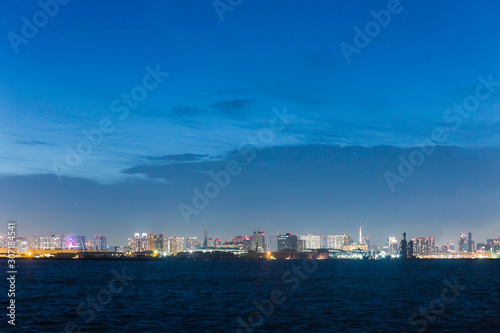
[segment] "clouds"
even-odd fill
[[[102,230],[113,237],[113,242],[119,244],[135,232],[143,230],[181,236],[200,236],[203,228],[208,228],[212,234],[225,238],[263,228],[268,232],[319,233],[356,233],[360,220],[373,240],[380,245],[388,235],[398,235],[405,231],[412,237],[435,235],[438,242],[456,238],[460,230],[471,230],[477,239],[485,239],[499,228],[500,212],[496,199],[500,196],[500,177],[496,171],[500,166],[500,149],[480,148],[438,147],[432,157],[410,178],[403,184],[399,184],[397,196],[390,191],[384,179],[383,172],[397,168],[399,155],[407,155],[411,149],[392,147],[344,147],[325,145],[275,147],[257,151],[255,159],[250,163],[241,166],[242,170],[198,216],[193,216],[189,226],[184,223],[177,206],[182,202],[189,203],[193,196],[193,188],[201,188],[213,180],[209,174],[224,171],[229,160],[244,162],[246,156],[236,150],[212,159],[202,154],[178,155],[143,158],[155,160],[152,164],[145,163],[122,171],[127,177],[118,182],[104,184],[80,178],[67,178],[60,184],[54,175],[0,177],[0,219],[15,219],[28,230],[35,232],[78,232],[93,234]],[[489,225],[491,229],[476,230],[476,225]],[[21,207],[33,207],[29,211]]]
[[[244,117],[246,116],[245,112],[249,110],[249,107],[256,102],[252,99],[236,99],[232,100],[228,100],[220,102],[213,103],[209,106],[215,113],[219,112],[227,116],[232,117]]]
[[[55,146],[52,144],[47,142],[35,140],[22,140],[20,141],[16,141],[16,143],[22,145],[35,146],[39,145],[44,146]]]

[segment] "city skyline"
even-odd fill
[[[315,244],[312,248],[316,249],[323,248],[331,248],[327,244],[338,242],[330,239],[330,237],[335,237],[342,236],[342,243],[349,244],[367,245],[368,250],[376,249],[381,250],[387,247],[390,249],[394,239],[394,244],[399,245],[400,238],[394,234],[388,234],[384,240],[375,240],[370,238],[369,234],[361,234],[360,228],[360,239],[356,242],[350,233],[328,233],[314,234],[308,233],[302,234],[289,232],[269,234],[264,244],[272,248],[274,242],[278,241],[280,236],[291,235],[299,238],[297,240],[319,237],[318,239],[310,240]],[[88,249],[86,244],[91,244],[91,249],[106,249],[106,243],[110,246],[126,247],[130,245],[130,237],[125,241],[109,243],[107,235],[94,235],[95,240],[89,239],[86,242],[86,235],[77,235],[73,233],[49,233],[45,232],[40,234],[36,233],[25,235],[19,234],[18,239],[28,239],[33,243],[35,237],[57,238],[61,248],[68,248],[66,244],[68,235],[76,238],[77,242],[82,238],[81,242],[82,246],[71,245],[69,248],[73,248]],[[209,234],[207,229],[204,229],[202,238],[197,235],[188,235],[184,234],[172,235],[163,233],[147,232],[134,232],[135,238],[147,238],[160,235],[167,240],[180,238],[184,241],[191,239],[195,240],[200,239],[197,244],[203,248],[215,247],[213,242],[217,240],[219,245],[234,241],[235,238],[242,237],[249,239],[255,238],[257,232],[265,235],[264,230],[252,232],[235,234],[233,236],[226,238],[215,235]],[[427,233],[427,236],[420,235],[416,236],[407,236],[413,240],[419,240],[432,239],[432,247],[441,248],[447,247],[458,252],[474,252],[479,244],[487,244],[487,240],[497,239],[495,235],[491,234],[485,239],[472,238],[473,232],[459,232],[455,243],[453,239],[444,241],[436,240],[432,233]],[[6,239],[8,238],[0,233],[0,239]],[[45,242],[50,242],[50,240],[45,240]],[[50,246],[54,248],[58,247]]]
[[[135,230],[163,230],[173,234],[196,234],[205,227],[226,238],[240,230],[265,230],[272,232],[323,233],[342,229],[355,236],[352,226],[364,220],[373,239],[384,239],[386,232],[424,234],[431,229],[437,240],[455,239],[454,230],[472,230],[481,240],[500,228],[500,174],[500,67],[495,52],[499,44],[494,29],[500,4],[490,1],[487,6],[460,2],[432,4],[432,12],[413,2],[394,2],[390,13],[386,3],[293,3],[283,2],[243,4],[224,14],[223,22],[210,2],[201,3],[196,11],[187,3],[153,1],[147,4],[128,2],[122,5],[120,19],[109,17],[114,5],[67,3],[26,43],[12,44],[13,33],[20,36],[28,30],[26,21],[47,11],[37,3],[3,4],[6,14],[0,25],[5,37],[0,45],[0,60],[8,65],[1,70],[0,85],[5,93],[0,96],[0,221],[17,220],[21,231],[69,230],[78,234],[104,233],[122,239]],[[378,34],[362,31],[373,24],[381,26]],[[481,18],[463,26],[470,14]],[[346,56],[346,44],[358,50]],[[444,24],[418,25],[424,21]],[[463,45],[472,45],[464,55]]]

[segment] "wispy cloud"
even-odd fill
[[[35,140],[23,140],[15,142],[17,143],[17,144],[33,146],[40,145],[50,146],[54,146],[54,145],[48,142],[41,141]]]

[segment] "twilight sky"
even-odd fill
[[[136,232],[162,232],[170,236],[202,236],[202,229],[208,228],[210,235],[228,238],[263,228],[267,233],[348,233],[356,236],[359,221],[380,246],[387,236],[408,232],[410,237],[435,235],[440,246],[447,238],[457,241],[459,231],[471,231],[477,241],[500,236],[499,178],[500,154],[500,4],[496,1],[292,1],[219,1],[217,10],[211,1],[70,1],[55,8],[51,0],[46,0],[51,16],[40,14],[41,6],[35,1],[5,1],[0,4],[0,106],[0,221],[17,220],[20,233],[27,236],[34,232],[91,234],[107,234],[110,244],[122,244]],[[192,197],[232,164],[230,183],[196,208]],[[400,158],[423,156],[425,160],[407,177],[398,173]],[[444,146],[427,155],[414,147],[432,139],[435,131],[445,134],[437,143]],[[388,185],[387,172],[406,181]],[[385,27],[368,23],[378,15]],[[375,29],[360,37],[367,24]]]

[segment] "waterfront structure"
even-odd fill
[[[355,243],[353,244],[343,245],[342,250],[346,252],[355,251],[357,250],[368,251],[368,248],[367,244],[355,244]]]

